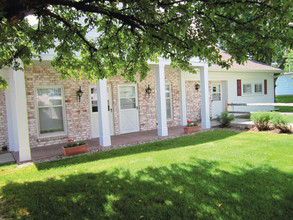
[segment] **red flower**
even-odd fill
[[[189,119],[188,121],[187,119],[187,123],[190,123]]]
[[[73,142],[75,140],[71,139],[68,139],[68,142]]]

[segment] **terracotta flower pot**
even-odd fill
[[[70,156],[80,154],[82,154],[87,152],[88,144],[84,144],[84,145],[77,146],[68,148],[63,147],[63,151],[65,156]]]
[[[200,130],[200,126],[194,126],[190,127],[184,127],[184,133],[189,134],[190,133],[199,132]]]

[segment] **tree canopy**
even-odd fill
[[[202,60],[211,62],[227,68],[235,61],[241,63],[247,60],[250,54],[264,56],[275,53],[276,45],[281,47],[292,48],[293,39],[292,24],[293,19],[292,0],[191,0],[187,1],[173,0],[159,0],[155,1],[145,0],[134,1],[130,0],[103,0],[99,1],[91,0],[48,0],[44,1],[34,0],[1,0],[0,17],[0,67],[11,66],[15,69],[19,68],[20,59],[26,66],[33,59],[41,59],[40,54],[47,53],[51,48],[56,54],[51,64],[65,77],[79,77],[84,76],[89,80],[111,77],[120,74],[128,80],[134,80],[134,75],[139,71],[141,78],[145,77],[149,69],[148,60],[154,61],[159,57],[171,59],[173,66],[192,71],[189,61],[192,57],[198,57]],[[35,15],[38,20],[38,24],[34,26],[30,25],[25,17],[29,15]],[[219,47],[224,48],[231,56],[230,60],[222,60]],[[0,83],[3,87],[4,81],[0,79]]]

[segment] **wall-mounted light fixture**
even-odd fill
[[[83,91],[81,89],[81,85],[78,91],[77,90],[77,95],[79,98],[79,103],[81,99],[82,94],[83,96]]]
[[[201,86],[197,83],[196,85],[195,83],[195,90],[198,91],[200,87]]]
[[[145,91],[146,91],[146,95],[147,93],[149,98],[151,93],[152,88],[151,90],[150,85],[148,85],[148,86]]]

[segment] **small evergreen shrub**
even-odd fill
[[[271,117],[270,122],[274,127],[279,129],[282,131],[280,132],[286,133],[290,133],[290,125],[289,121],[287,117],[283,115],[278,112],[273,112],[272,114],[271,112]]]
[[[283,115],[278,112],[260,112],[256,113],[253,113],[250,118],[255,124],[255,125],[260,131],[269,130],[271,125],[273,128],[277,128],[280,129],[282,133],[289,133],[291,132],[290,127],[290,122],[288,118],[284,115]]]
[[[230,127],[231,121],[232,121],[236,118],[232,115],[229,115],[228,112],[224,111],[226,112],[222,112],[220,115],[216,115],[218,116],[214,119],[220,123],[220,127],[224,128],[225,127]]]
[[[253,113],[250,117],[250,118],[254,123],[257,128],[261,131],[268,130],[270,127],[269,123],[271,118],[270,113],[271,112],[256,112],[258,113]]]

